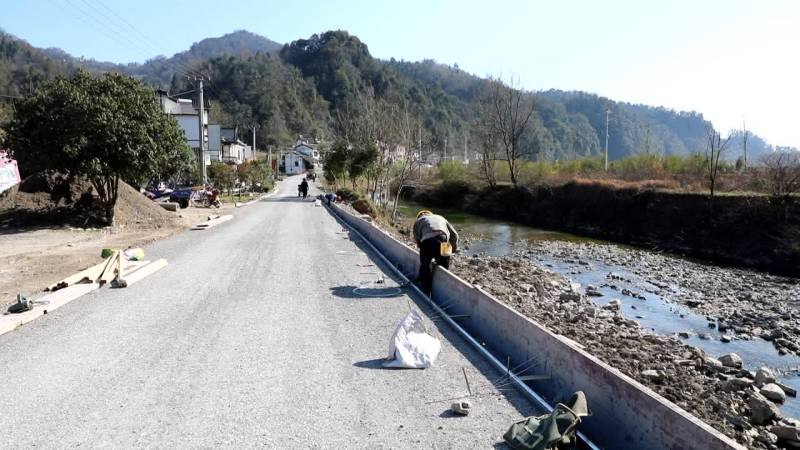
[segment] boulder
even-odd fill
[[[759,393],[753,392],[748,399],[748,405],[751,411],[750,422],[754,425],[764,425],[770,422],[774,418],[779,417],[780,412],[777,406]]]
[[[731,378],[726,381],[722,383],[722,389],[727,392],[742,391],[753,385],[753,381],[745,378]]]
[[[786,394],[781,388],[781,387],[773,383],[769,383],[760,388],[760,394],[768,399],[778,403],[783,403],[786,398]]]
[[[720,357],[719,360],[722,364],[722,365],[726,367],[730,367],[738,369],[742,367],[743,363],[742,358],[738,354],[734,353],[730,353]]]
[[[770,432],[777,436],[778,439],[786,441],[795,442],[800,442],[800,429],[795,425],[783,423],[777,425],[770,428]]]
[[[762,386],[766,384],[773,383],[777,380],[774,374],[770,369],[766,367],[762,367],[757,370],[755,374],[755,382],[757,386]]]

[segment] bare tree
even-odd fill
[[[771,195],[775,197],[787,197],[795,193],[800,192],[800,152],[791,150],[787,151],[778,151],[764,155],[761,160],[766,169],[766,179]]]
[[[481,153],[480,172],[490,188],[494,189],[497,185],[495,173],[495,168],[498,152],[498,145],[494,135],[489,126],[479,121],[475,126],[476,132],[476,136]]]
[[[409,179],[413,176],[414,170],[419,163],[421,157],[422,149],[418,147],[421,144],[422,120],[405,110],[399,122],[399,128],[400,144],[404,149],[404,157],[394,164],[394,175],[393,182],[397,185],[392,210],[392,220],[395,220],[399,200],[403,190],[407,185]]]
[[[533,99],[520,89],[515,88],[513,81],[507,85],[503,83],[501,79],[490,79],[489,92],[482,109],[482,120],[504,151],[510,174],[512,185],[517,186],[519,169],[518,162],[523,153],[521,139],[524,133],[529,130],[534,110]]]
[[[742,136],[743,158],[743,170],[747,170],[747,146],[749,134],[744,121],[743,119],[743,132]]]
[[[716,184],[719,171],[722,154],[727,150],[730,138],[721,139],[721,134],[714,129],[710,124],[707,131],[707,144],[705,158],[705,167],[706,177],[709,183],[710,195],[713,200],[715,192]]]

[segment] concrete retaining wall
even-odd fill
[[[482,342],[501,360],[511,359],[511,367],[531,361],[538,363],[528,374],[548,375],[550,380],[532,382],[531,386],[542,396],[552,401],[566,400],[575,390],[582,390],[586,393],[593,415],[582,423],[581,428],[595,443],[606,449],[646,450],[651,449],[690,450],[740,449],[744,448],[654,392],[589,354],[564,337],[554,334],[541,325],[510,308],[484,291],[462,280],[448,271],[437,268],[434,277],[433,300],[440,305],[447,305],[447,312],[453,315],[468,315],[458,321],[473,337]],[[335,206],[331,209],[343,220],[361,233],[405,274],[415,274],[419,265],[417,252],[368,222]]]

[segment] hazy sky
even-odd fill
[[[283,43],[330,29],[345,29],[362,39],[375,57],[413,60],[432,58],[482,76],[490,74],[516,77],[525,88],[534,90],[551,89],[584,90],[620,100],[701,112],[720,129],[740,128],[746,118],[747,128],[765,137],[771,144],[800,146],[800,129],[796,107],[800,106],[798,48],[800,41],[800,1],[785,0],[743,1],[732,0],[606,1],[588,0],[539,1],[469,0],[342,1],[328,0],[278,1],[143,0],[0,0],[0,27],[40,47],[59,47],[74,55],[118,62],[142,61],[157,54],[171,55],[188,48],[195,41],[244,28]]]

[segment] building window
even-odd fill
[[[297,161],[295,161],[294,164],[295,167],[298,167],[299,166],[299,162]]]

